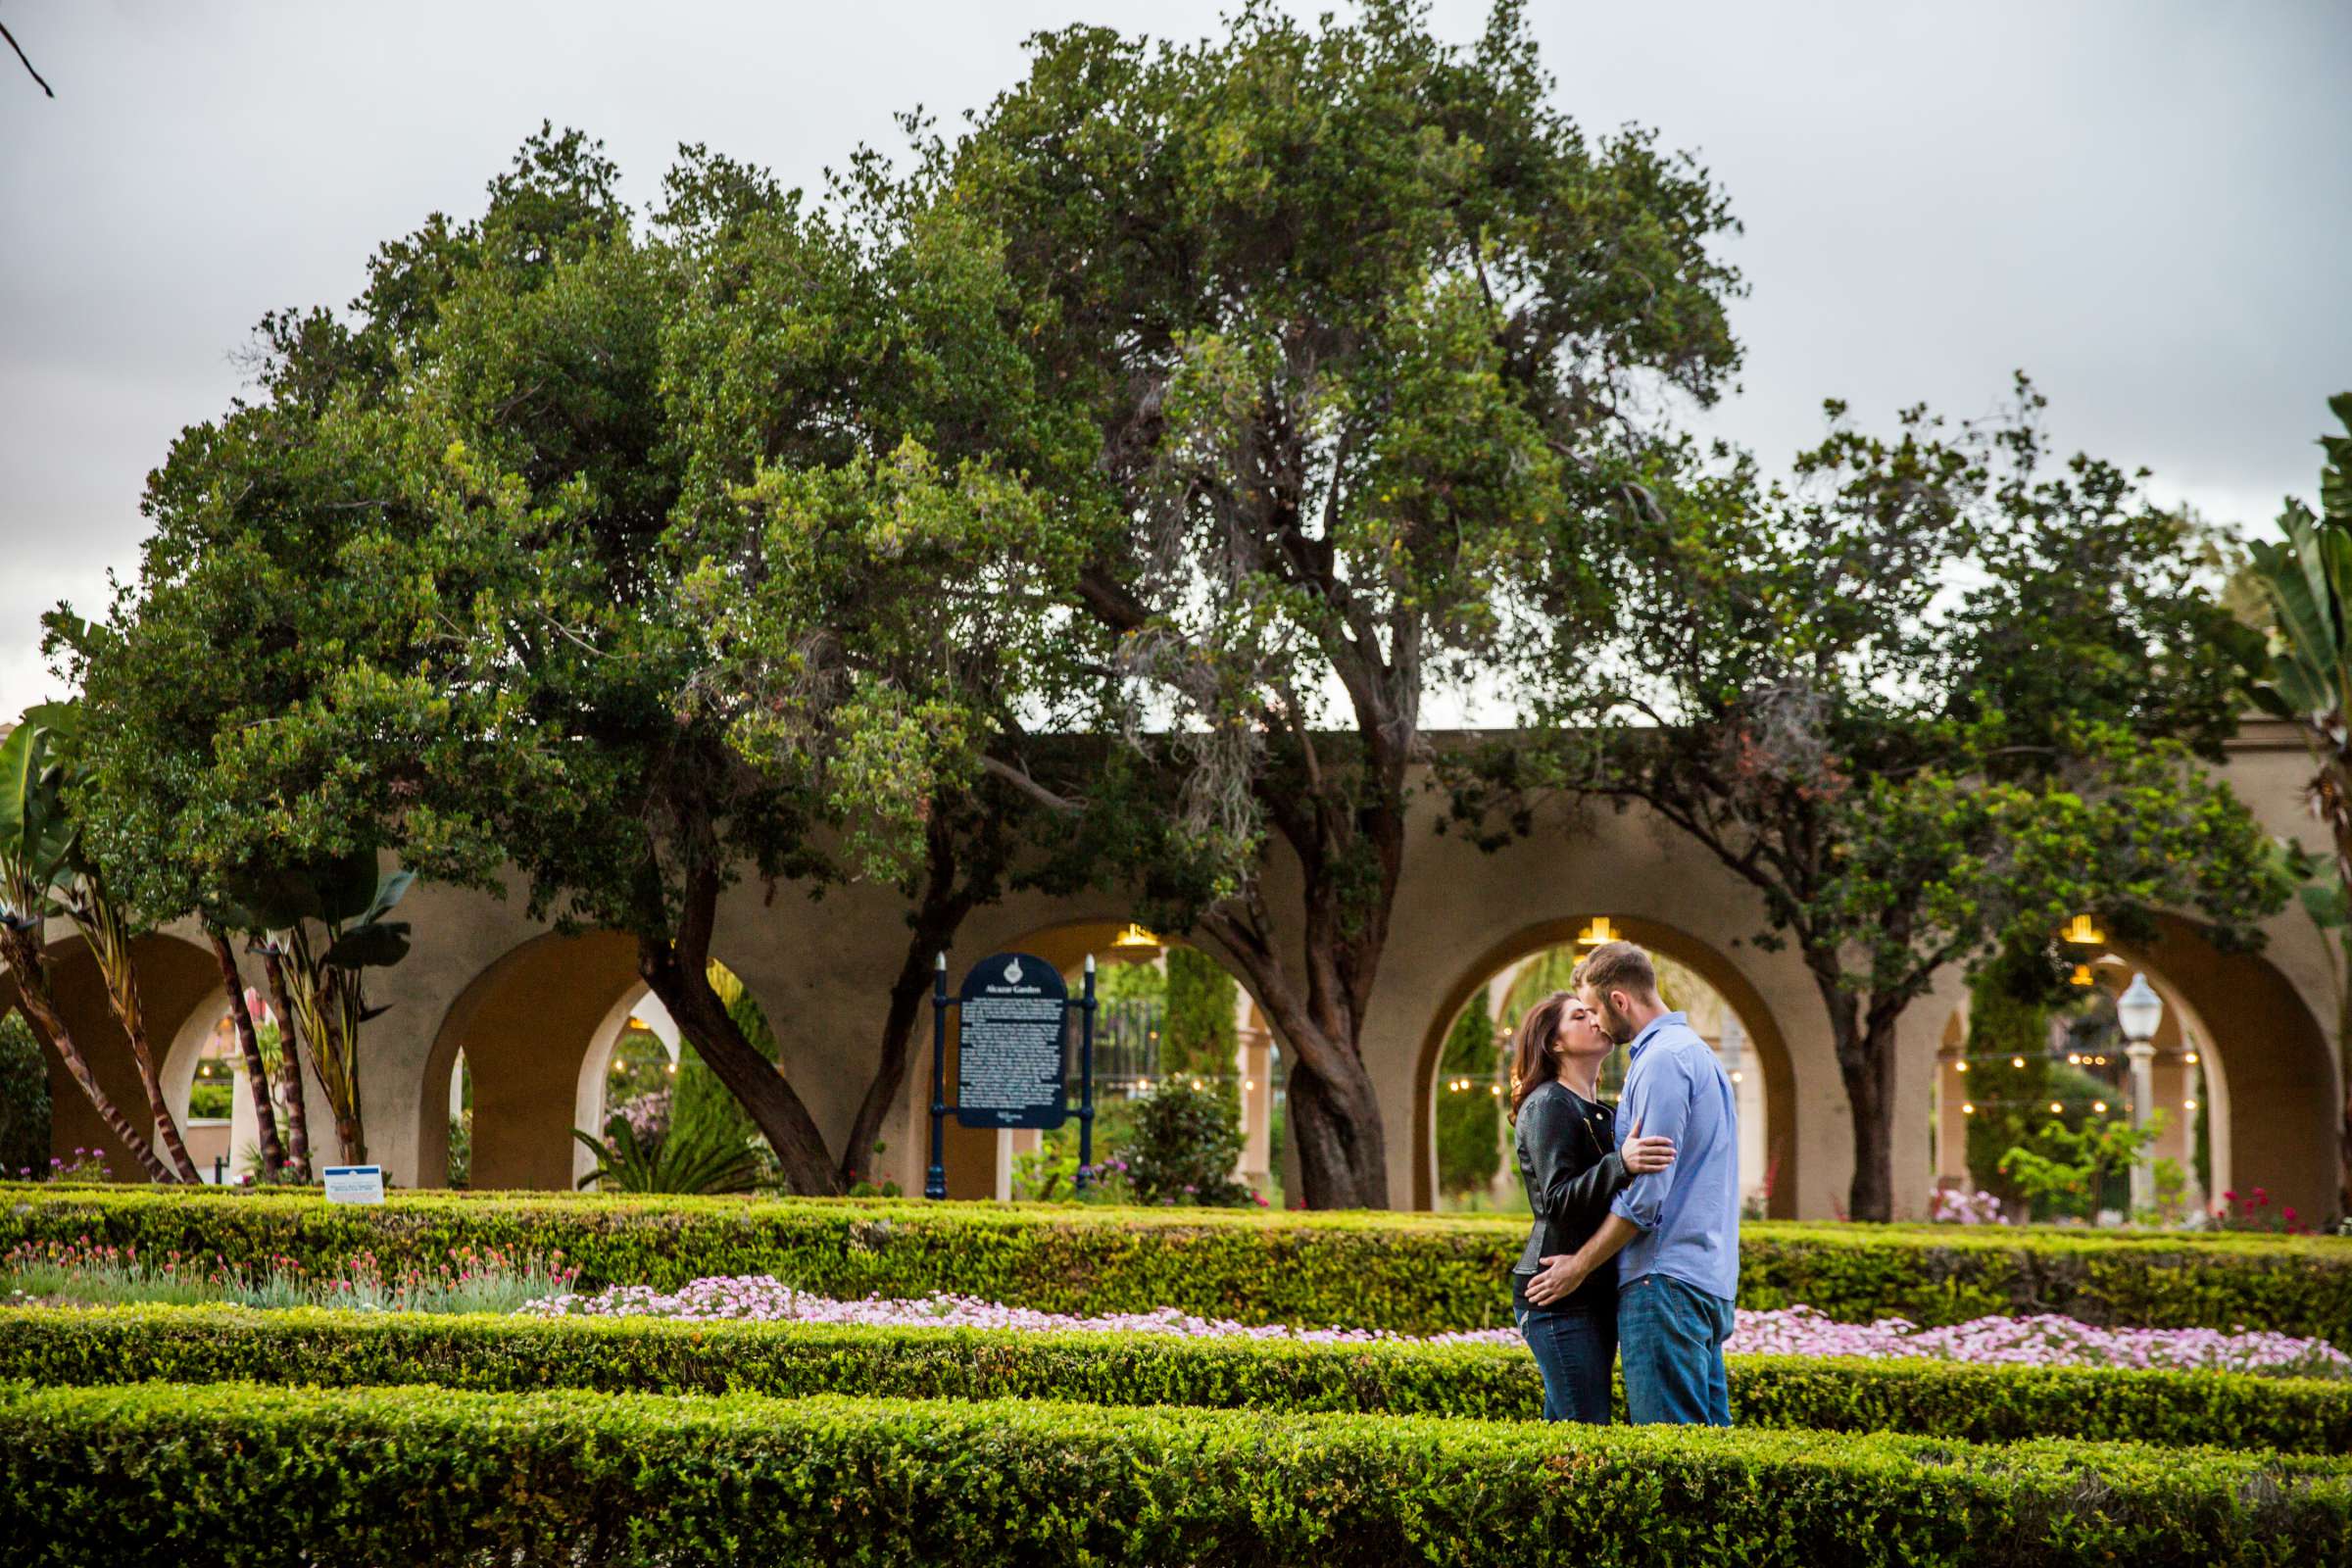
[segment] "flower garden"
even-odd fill
[[[2325,1562],[2352,1544],[2352,1243],[2328,1239],[1768,1224],[1747,1227],[1730,1433],[1544,1426],[1537,1372],[1509,1325],[1500,1282],[1518,1235],[1511,1220],[839,1201],[417,1195],[360,1209],[294,1193],[174,1193],[51,1185],[0,1188],[0,1485],[46,1561],[612,1562],[740,1561],[1523,1562],[1581,1538],[1610,1561]]]

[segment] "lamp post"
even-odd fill
[[[2143,974],[2137,972],[2117,1002],[2117,1017],[2127,1042],[2126,1051],[2131,1072],[2132,1119],[2134,1130],[2145,1133],[2153,1105],[2152,1041],[2164,1016],[2162,1000]],[[2150,1144],[2143,1143],[2135,1155],[2131,1176],[2131,1200],[2134,1210],[2144,1209],[2154,1203],[2154,1171]]]

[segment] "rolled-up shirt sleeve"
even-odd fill
[[[1680,1054],[1657,1054],[1659,1057],[1633,1083],[1617,1113],[1617,1122],[1630,1138],[1638,1125],[1642,1136],[1663,1136],[1676,1140],[1679,1153],[1696,1088],[1688,1063]],[[1680,1167],[1679,1161],[1661,1171],[1636,1176],[1612,1201],[1609,1210],[1647,1232],[1655,1229]]]

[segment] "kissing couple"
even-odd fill
[[[1517,1165],[1533,1214],[1532,1230],[1513,1275],[1514,1315],[1544,1376],[1545,1419],[1606,1424],[1612,1420],[1612,1363],[1621,1356],[1627,1408],[1632,1423],[1732,1424],[1722,1346],[1733,1328],[1739,1262],[1738,1123],[1733,1088],[1712,1052],[1683,1014],[1662,1004],[1651,958],[1633,943],[1613,942],[1597,947],[1574,971],[1571,990],[1555,993],[1530,1007],[1515,1030],[1511,1097]],[[1599,1065],[1618,1044],[1631,1048],[1622,1098],[1615,1110],[1598,1100]]]

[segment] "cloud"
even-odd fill
[[[2055,439],[2156,470],[2159,492],[2256,525],[2312,482],[2326,396],[2351,385],[2352,139],[2342,135],[2341,82],[2352,77],[2352,10],[2318,2],[2228,11],[2189,3],[1987,3],[1966,8],[1717,3],[1637,7],[1535,2],[1529,8],[1565,107],[1593,130],[1641,122],[1710,166],[1747,226],[1732,252],[1753,287],[1734,316],[1748,352],[1741,392],[1705,422],[1772,458],[1815,438],[1821,398],[1840,395],[1871,420],[1919,399],[1964,415],[1991,407],[2021,366],[2050,393]],[[924,103],[947,124],[1018,78],[1023,34],[1076,20],[1061,3],[807,6],[426,3],[401,8],[19,0],[8,21],[60,96],[0,76],[0,709],[46,692],[28,615],[59,592],[94,605],[106,569],[136,565],[139,487],[179,425],[217,416],[240,387],[230,357],[265,309],[349,299],[370,249],[434,210],[478,211],[481,186],[543,117],[602,135],[642,202],[680,141],[700,140],[809,186],[861,140],[894,145],[893,112]],[[1211,29],[1219,4],[1096,0],[1086,21],[1183,37]],[[1484,9],[1444,4],[1440,29],[1469,38]]]

